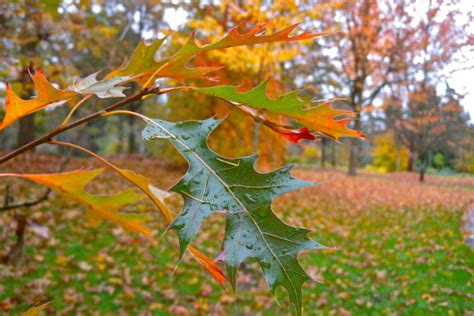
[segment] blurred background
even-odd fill
[[[194,29],[202,44],[219,39],[233,26],[244,20],[242,30],[262,21],[270,21],[270,31],[303,21],[301,29],[315,32],[333,30],[338,32],[305,43],[270,44],[213,52],[199,57],[196,63],[226,65],[226,70],[219,74],[223,83],[236,84],[246,82],[254,85],[271,77],[275,96],[290,90],[301,89],[301,94],[320,99],[343,98],[334,105],[362,113],[353,126],[367,135],[369,140],[345,140],[339,145],[325,139],[318,143],[305,143],[301,146],[292,146],[266,128],[260,128],[253,121],[216,99],[183,92],[148,100],[145,104],[132,104],[130,109],[171,120],[201,119],[217,113],[232,113],[221,132],[239,137],[226,137],[221,143],[216,136],[216,144],[223,153],[234,156],[256,152],[263,155],[262,162],[278,165],[285,160],[325,166],[346,168],[350,174],[356,174],[356,167],[376,172],[414,171],[436,173],[474,173],[473,127],[469,112],[474,113],[472,75],[473,59],[472,44],[473,38],[472,5],[467,1],[363,1],[358,3],[343,1],[264,1],[252,3],[240,1],[5,1],[0,8],[1,42],[0,93],[4,92],[6,82],[10,82],[22,98],[32,97],[35,92],[27,71],[41,69],[51,81],[63,87],[100,69],[106,71],[116,68],[129,56],[141,38],[154,39],[173,34],[160,52],[165,56],[172,54]],[[125,120],[113,118],[92,123],[88,128],[71,132],[67,137],[74,139],[81,132],[80,143],[105,155],[140,153],[154,154],[140,139],[140,127],[133,116]],[[7,150],[24,143],[43,133],[65,116],[67,108],[60,108],[30,115],[0,135],[0,149]]]
[[[211,146],[222,154],[235,157],[255,153],[261,154],[259,169],[275,168],[286,162],[297,162],[297,175],[323,184],[278,200],[276,208],[287,221],[315,229],[314,238],[341,251],[305,255],[302,261],[312,275],[326,284],[306,286],[306,314],[398,313],[462,314],[473,310],[473,254],[464,242],[472,232],[472,213],[463,213],[473,201],[474,179],[474,94],[473,7],[470,0],[263,1],[29,0],[0,2],[0,104],[4,104],[6,81],[24,100],[36,94],[28,72],[41,69],[49,80],[62,88],[100,69],[105,73],[121,65],[142,38],[151,40],[170,35],[158,54],[171,56],[195,29],[200,44],[212,43],[241,21],[242,32],[258,22],[269,21],[270,33],[301,21],[300,29],[313,32],[331,31],[335,33],[304,42],[240,47],[199,55],[193,63],[226,66],[218,73],[223,83],[255,85],[269,78],[273,98],[296,88],[304,95],[323,100],[338,98],[333,106],[361,113],[351,126],[367,135],[369,140],[344,139],[339,143],[324,138],[319,142],[304,141],[296,146],[218,99],[183,91],[154,97],[129,105],[128,109],[154,117],[175,121],[230,115],[211,139]],[[109,224],[104,232],[67,221],[77,217],[77,205],[51,200],[27,210],[29,227],[25,261],[20,269],[0,266],[0,311],[20,311],[37,301],[53,299],[52,310],[64,314],[83,311],[197,315],[202,314],[269,315],[285,313],[269,295],[254,265],[247,266],[239,277],[243,288],[236,297],[202,281],[208,276],[185,258],[176,274],[172,274],[177,257],[173,235],[147,250]],[[62,135],[61,139],[74,142],[149,175],[166,187],[185,170],[185,161],[164,142],[146,144],[141,139],[142,122],[131,116],[97,120]],[[0,152],[4,153],[34,139],[62,122],[70,109],[59,107],[31,114],[0,132]],[[35,154],[25,154],[2,168],[9,171],[50,172],[56,170],[62,155],[70,154],[64,149],[46,145],[38,147]],[[6,255],[15,241],[15,212],[0,214],[0,254]],[[9,188],[20,199],[41,196],[40,188],[13,179]],[[200,240],[212,254],[220,246],[208,236],[221,236],[218,220]],[[82,116],[113,101],[103,100],[82,106],[75,115]],[[69,167],[95,165],[77,151]],[[103,178],[109,189],[118,187],[112,180]],[[161,81],[163,87],[174,85],[172,81]],[[138,255],[144,259],[139,263],[130,260]],[[89,238],[90,234],[102,235],[101,239]],[[108,190],[97,184],[96,190]],[[170,203],[179,206],[179,200]]]

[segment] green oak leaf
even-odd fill
[[[297,179],[290,175],[291,166],[286,166],[274,171],[263,174],[255,171],[254,166],[257,155],[231,159],[219,155],[208,147],[207,140],[212,131],[222,122],[213,118],[202,121],[193,121],[173,123],[156,119],[150,120],[142,135],[145,139],[167,138],[187,160],[190,167],[184,177],[170,189],[182,195],[185,202],[184,208],[171,224],[170,229],[176,230],[179,236],[181,255],[195,237],[203,221],[215,212],[224,212],[226,216],[226,228],[223,249],[218,257],[226,264],[230,279],[234,288],[238,266],[248,258],[255,258],[261,266],[266,281],[273,294],[279,285],[287,290],[290,300],[295,306],[298,316],[302,308],[302,285],[310,279],[298,262],[297,256],[302,250],[318,249],[324,247],[307,237],[308,230],[290,226],[281,221],[271,210],[272,200],[278,195],[315,184]]]
[[[107,79],[111,78],[129,76],[136,82],[141,85],[144,85],[152,74],[165,62],[161,61],[156,61],[155,58],[160,48],[167,37],[155,40],[148,44],[142,39],[134,51],[130,59],[125,61],[122,65],[108,74],[105,78]]]
[[[228,85],[199,88],[193,90],[241,104],[249,106],[259,111],[263,111],[269,114],[287,117],[293,119],[307,127],[310,132],[314,132],[328,137],[334,140],[337,140],[342,137],[349,137],[366,138],[366,136],[357,131],[350,129],[347,125],[357,114],[347,110],[333,108],[331,102],[318,102],[303,99],[298,96],[299,91],[291,91],[282,95],[278,98],[274,99],[270,98],[267,93],[268,87],[268,81],[263,81],[261,84],[247,91],[241,91],[239,86]]]

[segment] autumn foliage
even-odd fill
[[[318,315],[458,315],[474,310],[472,284],[472,199],[474,163],[474,126],[469,115],[469,80],[472,68],[472,15],[465,0],[259,1],[234,1],[21,0],[0,2],[0,239],[0,313],[35,315],[43,313],[80,314],[263,315],[297,314]]]
[[[85,187],[101,173],[103,169],[73,171],[48,174],[30,174],[2,173],[0,177],[18,177],[38,183],[72,199],[86,208],[85,219],[94,226],[105,220],[118,224],[128,231],[138,233],[148,238],[155,238],[151,218],[145,214],[121,211],[122,207],[149,198],[161,214],[167,226],[178,233],[182,255],[188,249],[197,261],[221,284],[228,282],[216,262],[190,246],[204,219],[216,212],[224,212],[227,217],[223,247],[216,260],[225,262],[228,278],[235,289],[238,267],[248,258],[254,258],[260,263],[266,282],[273,293],[280,286],[286,289],[298,315],[303,310],[302,284],[311,279],[297,261],[300,251],[325,248],[307,237],[308,230],[287,225],[271,211],[272,200],[278,195],[315,184],[294,178],[290,173],[291,167],[286,166],[265,174],[259,173],[253,168],[258,156],[250,156],[228,159],[208,148],[207,139],[223,119],[212,118],[201,121],[169,122],[151,118],[136,112],[117,109],[131,102],[142,100],[150,96],[182,91],[191,91],[221,98],[282,137],[296,143],[302,139],[317,140],[322,136],[337,140],[343,137],[366,137],[346,126],[357,113],[333,108],[330,101],[320,103],[298,97],[298,91],[288,92],[276,98],[270,97],[266,80],[249,90],[242,90],[238,85],[222,85],[213,74],[220,66],[192,65],[192,61],[204,52],[234,47],[277,42],[285,43],[321,37],[324,33],[296,33],[298,23],[271,34],[264,33],[269,23],[260,23],[242,32],[240,24],[234,27],[221,39],[209,44],[198,43],[196,32],[192,33],[182,47],[169,57],[155,59],[165,38],[148,43],[141,41],[128,60],[98,81],[96,72],[62,89],[55,88],[39,70],[32,77],[37,93],[36,97],[27,100],[19,98],[7,85],[6,113],[0,128],[4,129],[20,118],[49,107],[57,107],[69,102],[71,109],[63,123],[45,135],[1,157],[0,164],[43,143],[73,148],[93,156],[128,182],[133,188],[111,195],[92,195]],[[104,119],[113,115],[130,115],[140,118],[147,126],[142,133],[145,140],[166,139],[188,160],[189,170],[171,190],[181,195],[186,203],[177,216],[169,210],[162,198],[162,191],[152,185],[152,180],[130,170],[121,169],[94,153],[73,143],[62,142],[55,139],[61,133],[96,119]],[[93,97],[123,99],[100,110],[75,119],[74,112]],[[169,83],[183,84],[191,78],[190,85],[171,85],[165,88],[156,83],[160,79],[172,79]],[[138,92],[126,96],[127,86],[132,81],[140,86]]]

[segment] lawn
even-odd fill
[[[474,257],[472,251],[463,241],[461,229],[463,212],[468,206],[474,193],[474,178],[442,178],[428,177],[426,184],[418,184],[416,175],[407,173],[383,175],[365,173],[355,177],[348,177],[340,170],[321,170],[298,167],[293,173],[301,178],[320,182],[319,186],[305,189],[277,198],[273,209],[290,224],[311,228],[313,239],[331,248],[323,251],[306,253],[301,256],[302,265],[319,282],[307,283],[304,288],[305,315],[334,314],[340,315],[395,314],[418,315],[460,315],[474,312]],[[116,225],[106,223],[94,228],[83,221],[81,207],[54,194],[50,200],[27,211],[35,225],[28,229],[25,263],[19,268],[0,265],[0,313],[18,314],[37,302],[53,301],[47,310],[52,313],[71,314],[103,314],[204,315],[280,315],[290,313],[284,291],[277,292],[277,299],[272,298],[255,263],[249,262],[240,269],[237,293],[219,287],[188,254],[178,263],[178,243],[175,233],[166,234],[160,241],[151,241],[124,231]],[[223,233],[223,217],[216,216],[208,220],[195,245],[206,254],[214,255],[218,252]],[[185,168],[165,169],[161,164],[145,160],[140,163],[141,171],[154,179],[160,187],[166,188],[184,173]],[[0,219],[0,256],[4,255],[15,241],[12,214],[1,214]],[[110,172],[89,187],[92,193],[114,192],[126,185]],[[44,189],[24,181],[8,180],[15,195],[32,198]],[[29,164],[33,172],[42,172],[33,166],[55,165],[56,157],[42,156],[43,162],[33,165],[24,160],[8,166],[10,172]],[[165,228],[158,217],[149,225],[154,228],[158,240]],[[71,167],[98,165],[89,160],[73,160]],[[178,210],[182,200],[174,195],[167,202]],[[141,211],[150,211],[154,208],[147,202],[137,206]],[[116,164],[127,167],[127,160],[117,159]],[[1,191],[7,181],[2,180]]]

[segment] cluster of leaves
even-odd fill
[[[189,246],[206,218],[219,210],[226,213],[226,226],[223,248],[217,259],[225,263],[232,286],[235,287],[237,268],[248,258],[254,258],[259,262],[268,285],[273,292],[280,286],[285,288],[298,314],[302,311],[302,285],[310,278],[300,266],[297,257],[301,251],[323,247],[307,237],[308,230],[287,226],[271,211],[271,203],[275,196],[314,184],[293,178],[290,173],[291,167],[284,167],[270,173],[260,174],[254,168],[256,156],[228,159],[212,151],[207,144],[208,137],[221,121],[214,119],[173,123],[147,117],[135,112],[112,110],[133,100],[141,99],[154,93],[161,94],[178,90],[190,90],[224,99],[284,137],[296,143],[302,139],[315,140],[322,136],[337,140],[341,137],[365,137],[360,133],[348,128],[347,124],[356,114],[350,111],[333,109],[330,103],[318,103],[299,98],[296,91],[285,94],[277,99],[268,97],[266,81],[246,92],[236,86],[208,84],[216,79],[210,75],[220,67],[190,66],[193,58],[208,51],[248,45],[277,42],[291,42],[309,39],[323,35],[304,32],[292,36],[299,23],[269,35],[264,34],[268,23],[262,23],[242,33],[238,24],[223,38],[211,44],[199,45],[194,32],[182,47],[172,56],[156,61],[156,55],[166,38],[147,44],[142,40],[128,61],[108,74],[101,80],[96,79],[97,73],[76,81],[64,90],[56,89],[40,71],[32,76],[38,95],[30,100],[22,100],[7,85],[6,114],[0,126],[0,131],[21,117],[48,107],[57,107],[79,96],[84,97],[74,105],[62,125],[38,140],[20,149],[19,153],[44,142],[78,149],[92,155],[140,190],[140,195],[133,188],[111,196],[92,195],[84,189],[102,170],[80,170],[55,174],[25,174],[3,173],[1,177],[20,177],[39,183],[68,196],[88,208],[86,218],[94,225],[105,219],[116,223],[128,230],[153,238],[153,232],[146,225],[147,218],[142,215],[120,212],[121,208],[146,196],[151,199],[163,216],[170,229],[177,230],[182,255],[187,249],[221,284],[227,281],[215,262]],[[142,134],[145,140],[160,138],[168,140],[189,162],[189,170],[172,189],[183,197],[185,204],[181,212],[175,217],[156,193],[150,179],[128,170],[122,170],[99,156],[77,145],[56,141],[52,138],[68,129],[97,118],[116,114],[136,115],[148,125]],[[93,96],[100,98],[126,98],[103,110],[70,122],[76,109]],[[161,78],[171,79],[180,84],[192,78],[208,83],[195,86],[176,86],[165,88],[157,87],[156,80]],[[142,87],[138,93],[127,97],[124,93],[125,83],[134,82]],[[15,152],[1,160],[5,161],[15,156]]]

